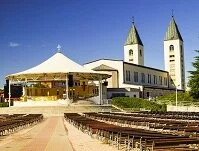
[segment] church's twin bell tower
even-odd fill
[[[164,41],[164,54],[165,70],[169,72],[170,84],[173,84],[173,86],[178,88],[179,89],[185,89],[185,77],[184,56],[184,49],[183,40],[173,16],[168,27]],[[140,37],[136,28],[134,22],[133,23],[128,34],[127,39],[124,46],[124,61],[127,62],[135,64],[144,66],[144,47]]]
[[[134,22],[131,27],[126,41],[124,47],[124,61],[127,62],[136,64],[140,65],[144,65],[144,47],[140,37],[134,24]]]
[[[183,40],[173,16],[172,17],[165,36],[164,43],[164,56],[165,66],[165,70],[169,72],[171,84],[172,82],[176,88],[177,87],[179,89],[185,89],[185,76],[184,57],[184,47]]]

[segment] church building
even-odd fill
[[[178,89],[178,91],[185,91],[185,78],[184,55],[184,49],[183,40],[177,25],[173,16],[172,17],[167,30],[164,41],[164,52],[165,70],[158,69],[151,67],[145,66],[144,61],[144,45],[141,39],[134,23],[133,22],[124,45],[124,60],[106,59],[101,59],[86,63],[84,67],[97,71],[107,73],[113,76],[107,80],[108,84],[108,98],[119,96],[136,97],[147,98],[159,96],[169,93],[174,92]]]

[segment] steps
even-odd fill
[[[123,112],[117,108],[116,108],[112,106],[111,111],[112,112]]]
[[[0,108],[0,114],[42,114],[45,116],[63,116],[64,113],[76,113],[93,112],[110,112],[111,110],[111,106],[97,105],[74,105],[66,106],[60,105],[62,106],[44,106],[26,107],[8,107]]]

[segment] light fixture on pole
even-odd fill
[[[176,110],[177,108],[178,104],[177,93],[177,89],[178,91],[177,87],[181,85],[177,85],[176,88]]]

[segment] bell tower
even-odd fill
[[[124,61],[127,62],[140,65],[144,65],[144,47],[140,37],[136,28],[134,22],[133,22],[127,37],[126,41],[124,45]]]
[[[175,21],[174,16],[172,16],[171,20],[166,33],[164,41],[164,54],[165,70],[169,72],[170,78],[170,83],[174,83],[176,85],[174,85],[177,89],[181,89],[184,90],[185,88],[185,76],[184,57],[184,46],[182,37],[180,33],[177,25]]]

